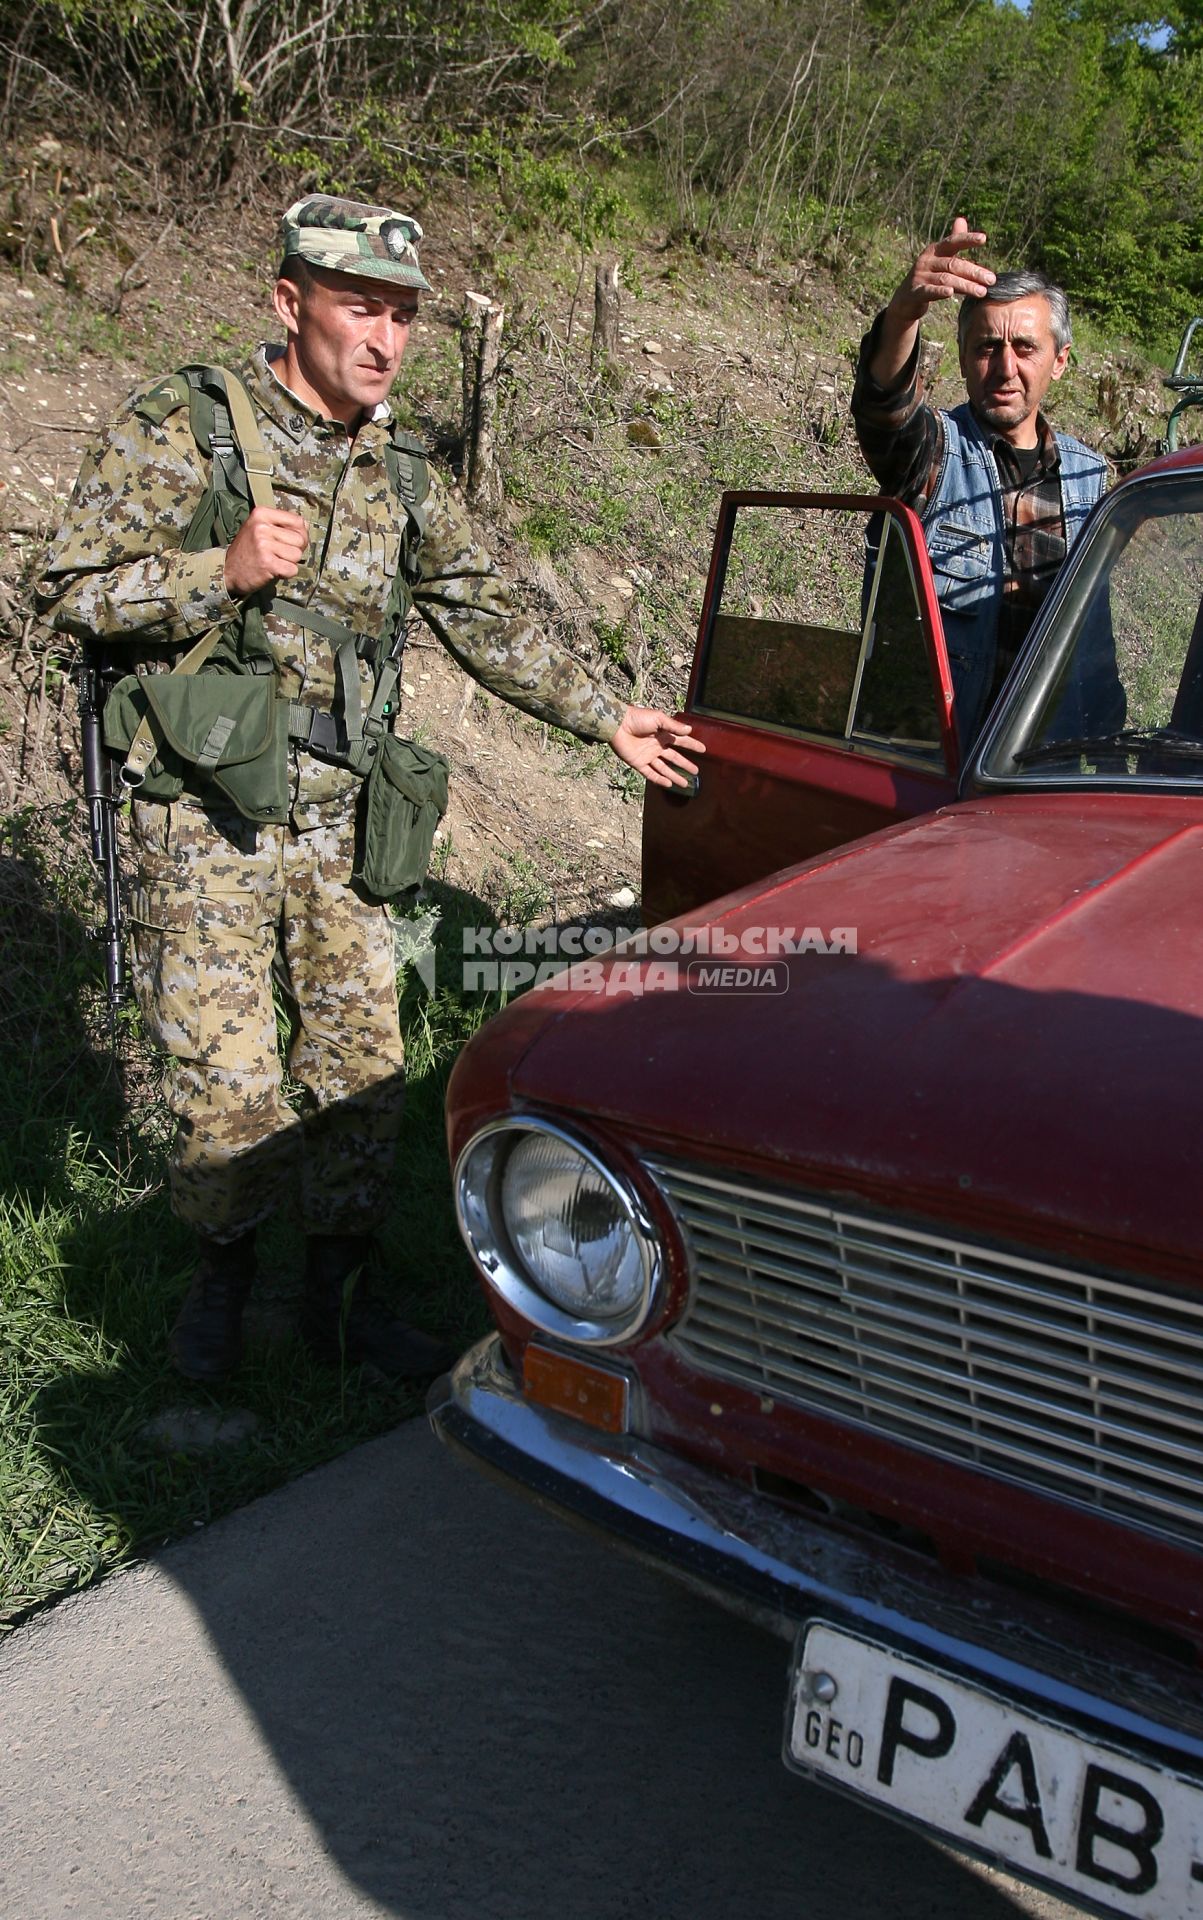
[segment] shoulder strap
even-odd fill
[[[274,504],[271,481],[274,470],[262,443],[250,394],[240,376],[230,370],[203,364],[187,364],[134,400],[134,411],[157,426],[185,405],[189,406],[190,424],[197,447],[206,458],[215,453],[215,443],[228,439],[255,506],[269,507]]]
[[[217,368],[206,370],[223,389],[233,432],[233,441],[245,472],[253,506],[270,508],[275,504],[271,481],[274,470],[262,442],[250,395],[240,377],[235,373]]]
[[[187,405],[192,436],[200,455],[210,462],[209,483],[180,542],[183,552],[194,552],[230,541],[251,506],[270,507],[275,503],[271,483],[274,470],[263,445],[251,397],[240,376],[221,367],[192,362],[134,398],[134,412],[156,425]]]
[[[182,368],[173,380],[187,382],[191,430],[199,451],[214,462],[211,483],[213,491],[225,490],[258,506],[274,505],[271,483],[273,468],[262,443],[251,397],[240,377],[229,370],[214,366],[195,365]]]
[[[404,506],[419,542],[425,532],[425,505],[430,486],[429,467],[420,441],[394,423],[391,427],[385,450],[385,462],[392,488]]]

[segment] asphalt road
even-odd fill
[[[447,1456],[415,1421],[22,1627],[0,1645],[0,1915],[3,1920],[284,1920],[623,1920],[1016,1920],[1070,1920],[1072,1909],[969,1864],[786,1773],[779,1760],[788,1650],[589,1537],[569,1530]]]

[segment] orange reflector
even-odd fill
[[[553,1410],[566,1414],[607,1433],[618,1433],[627,1430],[628,1382],[625,1377],[594,1366],[574,1357],[528,1345],[524,1357],[523,1385],[526,1398]]]

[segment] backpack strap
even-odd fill
[[[240,376],[224,368],[202,364],[188,364],[137,398],[133,410],[156,426],[186,405],[192,434],[199,452],[211,462],[210,484],[181,541],[182,550],[193,553],[213,544],[227,544],[251,506],[270,507],[275,504],[271,483],[274,470],[262,442],[251,398]]]
[[[426,531],[426,504],[430,488],[429,467],[420,441],[393,423],[385,449],[384,458],[391,486],[405,513],[406,523],[401,562],[394,577],[385,613],[385,632],[393,637],[390,650],[398,670],[387,696],[391,703],[399,673],[400,652],[395,640],[412,605],[412,590],[420,578],[420,547]]]
[[[271,481],[275,470],[262,443],[250,395],[238,374],[214,367],[208,371],[223,389],[231,423],[234,449],[240,456],[253,506],[270,509],[275,503]]]
[[[419,539],[424,536],[426,523],[425,505],[430,489],[429,467],[420,440],[393,423],[385,449],[385,461],[392,487],[404,506]]]

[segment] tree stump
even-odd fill
[[[603,368],[616,359],[619,337],[619,263],[598,261],[595,265],[594,322],[591,350],[591,364]]]
[[[503,490],[496,454],[500,344],[505,308],[479,293],[466,292],[462,321],[462,354],[464,449],[463,480],[466,499],[472,506],[492,510],[500,506]]]

